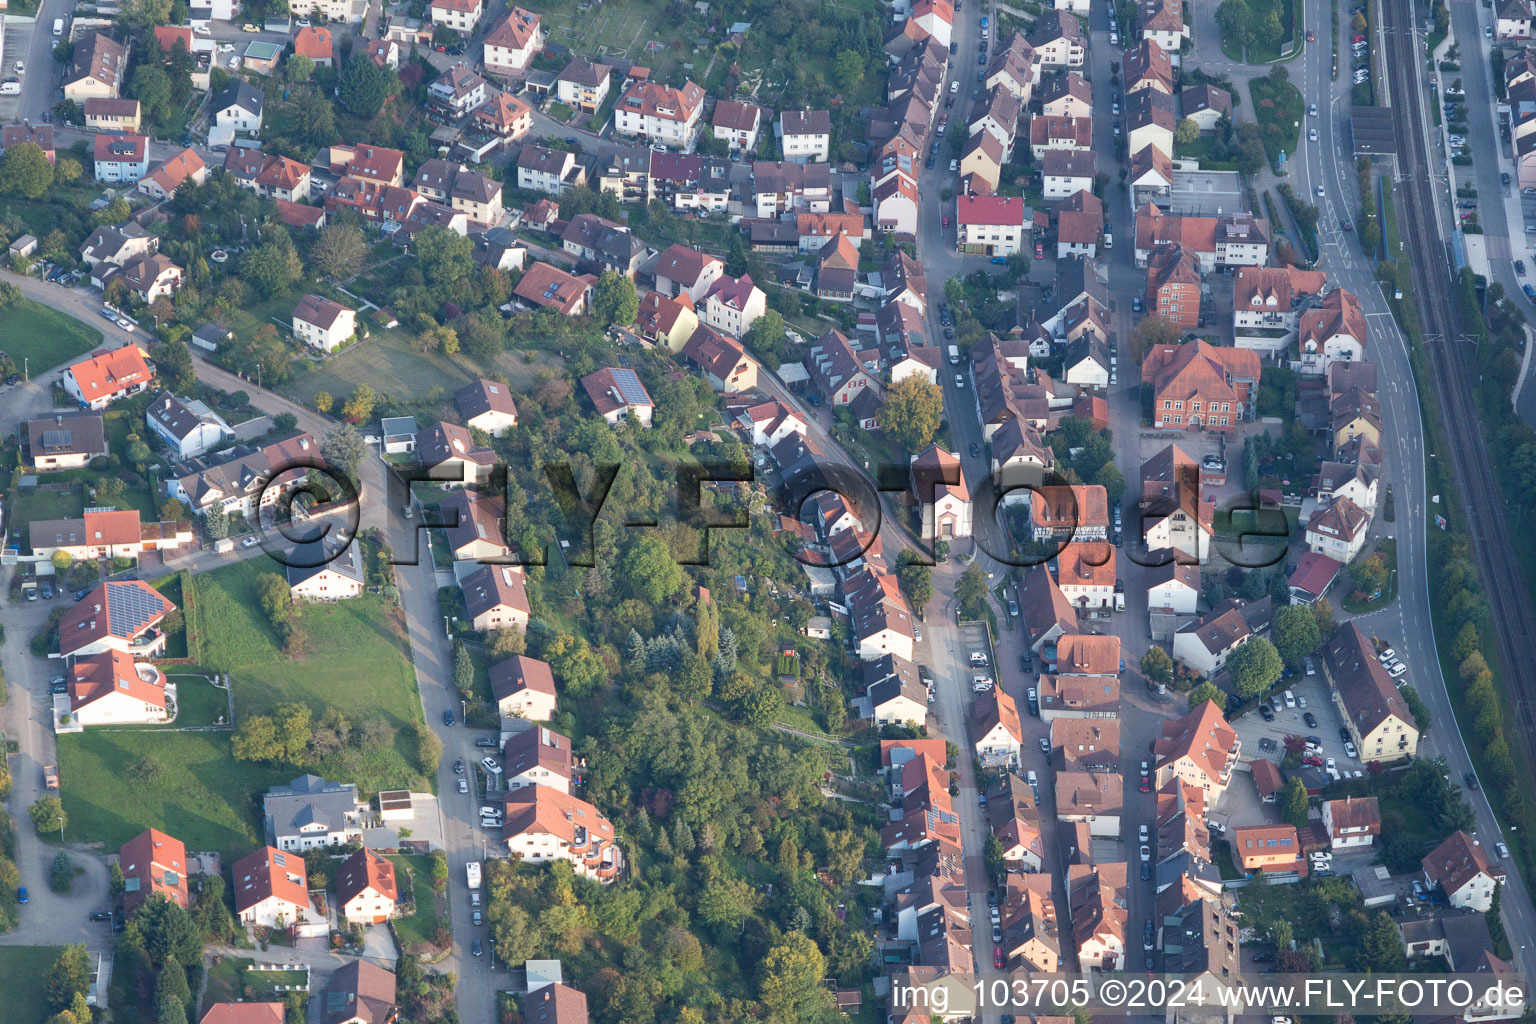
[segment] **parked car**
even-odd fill
[[[455,715],[451,709],[445,709],[442,718],[445,726],[451,726],[455,725]]]
[[[1318,726],[1318,722],[1314,714],[1309,711],[1303,715],[1303,719],[1309,728],[1315,728]]]
[[[1140,860],[1145,863],[1150,862],[1151,856],[1150,845],[1142,844],[1139,852]]]
[[[1355,760],[1359,760],[1358,752],[1352,741],[1346,740],[1344,743],[1344,748],[1346,755]]]
[[[467,779],[463,777],[459,777],[457,780],[457,791],[461,794],[465,794],[469,793],[469,789]]]
[[[462,757],[455,760],[454,769],[455,774],[463,775],[465,771],[465,763]]]
[[[1272,707],[1267,703],[1262,703],[1259,708],[1260,714],[1264,721],[1269,722],[1274,721],[1276,716]]]

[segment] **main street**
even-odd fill
[[[1450,704],[1446,682],[1441,673],[1429,600],[1426,534],[1437,508],[1426,491],[1424,446],[1420,402],[1434,400],[1417,392],[1408,359],[1407,339],[1399,329],[1375,276],[1353,233],[1340,230],[1338,224],[1356,210],[1354,160],[1348,139],[1348,81],[1333,82],[1330,56],[1322,42],[1328,38],[1329,0],[1307,0],[1307,24],[1318,26],[1319,45],[1308,49],[1301,73],[1291,76],[1326,115],[1307,121],[1319,129],[1319,143],[1304,143],[1295,163],[1299,194],[1312,195],[1320,183],[1325,193],[1320,221],[1321,268],[1329,274],[1331,286],[1346,288],[1358,296],[1367,315],[1370,332],[1369,354],[1380,367],[1386,479],[1395,487],[1396,522],[1377,521],[1372,529],[1398,540],[1399,591],[1395,605],[1361,625],[1394,645],[1410,668],[1409,679],[1431,710],[1433,727],[1420,748],[1427,754],[1446,758],[1452,780],[1459,780],[1474,768]],[[1517,871],[1510,871],[1500,907],[1523,973],[1536,966],[1536,951],[1528,948],[1536,919],[1526,882]],[[1494,815],[1485,789],[1467,793],[1476,815],[1475,834],[1487,848],[1506,839]],[[1421,96],[1389,98],[1392,104],[1425,102]],[[1401,168],[1400,174],[1424,174],[1425,168]],[[1483,184],[1484,196],[1498,195],[1496,176],[1491,191]],[[1470,101],[1473,75],[1463,75]],[[1341,37],[1347,41],[1347,22],[1342,22]],[[1452,4],[1453,11],[1473,4]]]

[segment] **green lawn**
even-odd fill
[[[207,967],[207,980],[203,996],[202,1013],[206,1013],[211,1004],[222,1002],[234,1002],[243,999],[243,972],[255,962],[248,958],[226,957]]]
[[[8,1024],[41,1024],[49,1016],[43,980],[62,951],[60,947],[34,947],[9,946],[0,948],[0,992],[5,993],[6,1009],[3,1015]]]
[[[278,986],[287,986],[308,985],[310,977],[308,971],[287,971],[283,970],[269,971],[246,969],[243,974],[243,984],[252,987],[257,998],[268,996],[279,999],[284,997],[276,991]]]
[[[81,489],[74,487],[67,491],[57,491],[38,488],[19,488],[16,502],[11,513],[11,522],[18,524],[81,517],[84,505]],[[55,482],[44,476],[44,482]]]
[[[174,724],[178,728],[220,724],[221,718],[228,722],[228,692],[214,686],[201,675],[170,672],[168,678],[177,685],[178,705],[178,714]]]
[[[392,618],[395,607],[372,595],[336,605],[305,608],[300,619],[308,639],[305,652],[297,661],[285,658],[262,618],[253,588],[256,576],[273,565],[259,558],[195,577],[195,628],[202,665],[231,674],[237,717],[267,711],[283,701],[304,701],[318,713],[331,705],[357,720],[379,714],[397,730],[421,715],[413,670]],[[259,840],[260,802],[264,791],[301,773],[295,765],[241,762],[231,756],[231,733],[92,730],[61,737],[59,755],[71,838],[99,841],[111,850],[149,826],[159,827],[197,849],[219,850],[226,858],[243,854]],[[363,750],[350,746],[307,768],[331,778],[349,780],[370,794],[380,788],[421,788],[429,784],[413,767],[414,746],[403,730],[392,745]],[[192,679],[182,679],[189,722],[211,721],[225,709],[222,692]],[[167,767],[165,782],[141,787],[126,776],[127,766],[143,755],[152,755]]]
[[[412,893],[415,901],[415,912],[407,917],[395,918],[393,923],[398,939],[406,952],[419,943],[431,943],[440,925],[439,899],[433,892],[431,886],[430,858],[426,856],[395,855],[387,857],[395,865],[397,886],[403,900],[407,892]]]
[[[326,707],[335,707],[354,721],[380,715],[396,730],[421,717],[420,702],[407,642],[400,631],[398,607],[374,594],[330,605],[306,605],[299,618],[306,638],[304,652],[296,661],[284,656],[265,621],[254,591],[256,577],[276,567],[265,559],[254,559],[195,577],[199,660],[204,666],[231,673],[237,716],[265,713],[286,700],[308,703],[317,715]],[[421,788],[431,784],[412,767],[413,745],[402,731],[394,746],[364,750],[348,747],[314,767],[329,777],[348,779],[368,793],[384,788]]]
[[[300,774],[291,766],[235,761],[230,752],[230,734],[222,732],[134,731],[94,729],[59,737],[59,759],[70,840],[99,842],[112,851],[151,825],[177,837],[191,849],[219,851],[227,861],[247,853],[260,841],[260,808],[263,792]],[[126,775],[128,766],[145,754],[153,756],[166,767],[165,781],[153,786],[140,785]]]
[[[10,356],[20,371],[25,366],[34,379],[46,370],[70,361],[102,343],[102,333],[77,320],[24,298],[16,307],[8,309],[0,317],[0,349]]]

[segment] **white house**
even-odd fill
[[[483,12],[483,0],[431,0],[429,7],[432,22],[434,26],[441,25],[465,35],[472,33]]]
[[[330,929],[327,920],[315,911],[309,896],[306,865],[301,855],[268,847],[264,847],[235,862],[232,872],[236,916],[242,925],[282,930],[292,928],[297,934],[306,936],[323,935]]]
[[[300,852],[316,848],[345,845],[362,839],[362,821],[357,789],[351,784],[333,782],[311,774],[293,778],[288,784],[273,787],[266,792],[263,803],[265,841],[280,850]]]
[[[362,594],[365,582],[358,542],[352,542],[340,553],[330,556],[325,552],[322,542],[317,540],[297,547],[293,556],[294,562],[315,564],[289,564],[285,568],[291,598],[296,601],[311,601],[330,602],[355,598]]]
[[[1478,839],[1473,838],[1461,830],[1453,833],[1421,860],[1425,882],[1431,889],[1442,888],[1451,907],[1469,907],[1480,912],[1486,912],[1490,909],[1495,888],[1505,882],[1505,869],[1496,864]]]
[[[548,786],[534,785],[507,792],[503,802],[504,820],[502,832],[509,854],[527,863],[540,864],[561,860],[570,864],[576,874],[605,884],[616,879],[623,870],[623,855],[615,840],[615,833],[611,822],[589,803]]]
[[[509,430],[516,427],[518,420],[517,408],[508,386],[499,382],[484,379],[480,379],[458,389],[455,393],[455,403],[466,425],[472,429],[479,429],[493,437],[501,437]]]
[[[264,103],[264,94],[243,79],[236,79],[220,92],[213,102],[212,107],[214,125],[230,132],[244,132],[259,133],[262,126]]]
[[[923,537],[945,540],[973,535],[973,506],[959,457],[933,444],[912,458],[910,471],[914,495],[922,510]]]
[[[175,462],[200,456],[221,445],[235,439],[234,431],[223,418],[198,399],[182,399],[167,392],[154,400],[147,408],[145,414],[147,427],[165,443]]]
[[[341,910],[341,916],[348,922],[361,925],[385,923],[393,915],[398,898],[398,890],[394,866],[389,860],[369,848],[361,848],[346,858],[337,869],[336,880],[337,902]]]
[[[523,77],[533,58],[543,48],[544,34],[540,26],[541,16],[514,5],[488,31],[483,41],[483,62],[488,73],[508,77]]]
[[[1041,160],[1043,180],[1043,194],[1045,199],[1065,199],[1079,192],[1092,190],[1095,171],[1094,153],[1069,150],[1054,150],[1046,150]]]
[[[998,687],[990,691],[977,697],[972,706],[972,721],[975,753],[984,765],[1018,764],[1023,738],[1016,702]]]
[[[161,723],[168,719],[167,697],[173,700],[175,691],[158,668],[148,663],[136,663],[130,654],[113,648],[101,653],[77,657],[71,669],[68,681],[68,706],[75,725],[82,726]]]
[[[296,307],[292,315],[291,324],[294,337],[313,347],[327,353],[350,340],[357,331],[355,311],[325,297],[311,294],[304,297]]]
[[[1170,558],[1165,564],[1150,569],[1147,578],[1147,601],[1149,613],[1183,616],[1195,615],[1197,609],[1200,579],[1199,565],[1183,564],[1177,559]]]
[[[1309,550],[1329,557],[1347,565],[1358,555],[1365,543],[1371,516],[1347,497],[1341,497],[1314,513],[1306,525],[1305,538]]]
[[[736,278],[724,276],[717,279],[705,297],[703,321],[712,328],[736,338],[744,336],[756,320],[766,312],[766,294],[754,284],[749,274]]]
[[[147,174],[149,165],[148,139],[141,135],[97,135],[93,141],[94,175],[97,180],[111,182],[136,182]]]
[[[569,794],[572,782],[574,760],[569,738],[543,726],[532,726],[513,733],[506,741],[503,750],[503,776],[507,790],[512,790],[537,785],[550,787]]]
[[[547,662],[522,655],[516,655],[492,666],[489,672],[489,680],[499,714],[504,718],[516,717],[536,721],[549,721],[557,711],[557,697],[552,669]]]
[[[1381,822],[1377,797],[1349,797],[1344,799],[1324,801],[1322,805],[1322,819],[1324,828],[1330,839],[1332,848],[1336,850],[1371,846],[1376,835],[1380,834]]]
[[[633,83],[614,106],[614,131],[619,134],[641,138],[653,143],[684,151],[691,150],[697,138],[706,93],[699,85],[686,80],[681,88],[671,88],[656,82],[645,81]]]
[[[990,256],[1008,256],[1023,250],[1027,231],[1026,208],[1021,198],[1001,196],[961,196],[956,199],[957,247],[961,253],[978,253]]]
[[[825,162],[829,159],[830,145],[830,114],[828,110],[782,110],[779,121],[780,139],[784,160],[796,163]]]

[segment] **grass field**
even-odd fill
[[[272,564],[258,558],[194,577],[199,654],[207,668],[231,673],[237,717],[264,712],[285,701],[302,701],[318,712],[332,705],[357,721],[377,715],[401,731],[393,745],[362,750],[351,745],[307,768],[330,778],[348,780],[368,794],[380,788],[421,788],[431,784],[413,769],[414,745],[401,727],[421,717],[414,673],[394,619],[395,607],[374,596],[303,610],[301,620],[309,642],[298,660],[285,658],[260,613],[253,581]],[[195,848],[219,850],[226,858],[243,854],[259,839],[260,799],[267,789],[290,780],[302,770],[294,765],[236,761],[231,754],[231,733],[93,730],[61,738],[59,755],[71,838],[99,841],[111,850],[149,826],[161,828]],[[225,710],[224,693],[194,679],[182,679],[188,724],[213,720]],[[137,784],[126,775],[128,764],[150,754],[167,766],[166,781],[149,787]]]
[[[214,1003],[239,1001],[243,996],[243,972],[255,962],[248,958],[226,957],[207,967],[207,981],[203,996],[202,1013],[206,1013],[209,1007]]]
[[[393,923],[398,939],[408,952],[416,943],[430,943],[439,928],[440,916],[437,896],[431,891],[430,857],[395,855],[387,857],[395,865],[397,886],[403,899],[407,891],[412,892],[415,902],[415,911],[411,916],[396,918]]]
[[[306,638],[304,653],[295,661],[284,656],[263,617],[254,590],[256,578],[274,565],[257,558],[196,577],[195,605],[200,639],[198,657],[207,667],[231,673],[237,716],[266,713],[284,701],[303,701],[317,712],[333,706],[355,721],[379,715],[397,730],[420,718],[420,702],[407,644],[400,630],[398,607],[373,594],[333,604],[304,607],[299,618]],[[316,767],[323,774],[352,781],[367,793],[382,788],[420,788],[431,784],[412,768],[413,746],[402,732],[393,747],[364,750],[347,747]]]
[[[0,948],[0,991],[5,993],[6,1008],[3,1015],[8,1024],[41,1024],[49,1016],[43,980],[63,949],[56,947],[31,947],[9,946]]]
[[[58,519],[77,518],[83,513],[84,504],[81,490],[78,486],[66,491],[45,490],[40,488],[19,489],[16,502],[11,514],[11,521],[18,524]]]
[[[220,718],[228,719],[228,696],[226,691],[214,686],[200,675],[173,672],[168,674],[169,680],[177,685],[178,713],[174,725],[179,728],[220,724]]]
[[[260,839],[258,823],[262,793],[276,784],[286,783],[298,773],[292,766],[239,762],[230,753],[230,732],[125,731],[95,729],[59,737],[59,764],[64,783],[62,794],[68,820],[68,839],[100,842],[111,851],[152,825],[183,840],[190,849],[219,851],[226,860],[246,854]],[[153,786],[140,785],[126,775],[128,766],[146,754],[154,757],[166,767],[165,781]]]
[[[34,378],[46,370],[69,361],[102,343],[101,333],[70,317],[23,298],[16,307],[7,310],[0,317],[0,349],[10,356],[20,371],[24,365]]]

